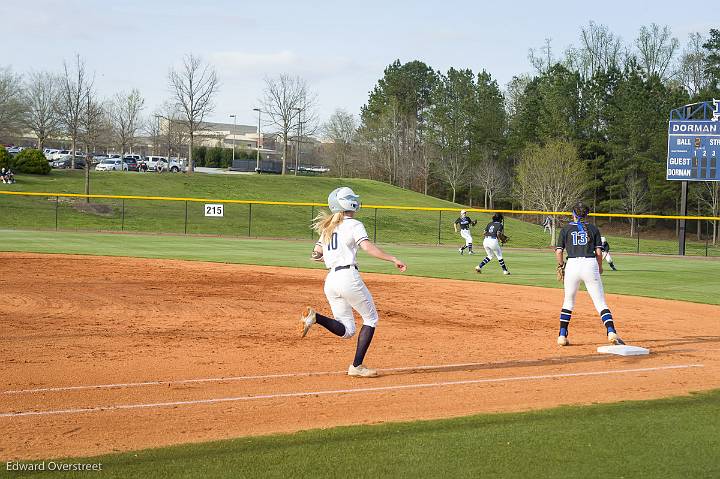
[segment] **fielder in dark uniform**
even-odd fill
[[[472,237],[470,233],[470,226],[474,226],[477,224],[477,220],[473,221],[467,214],[466,210],[461,210],[460,217],[456,219],[453,225],[455,231],[457,234],[457,226],[460,225],[460,233],[465,241],[465,245],[458,249],[461,255],[463,254],[465,249],[468,249],[469,254],[474,254],[473,249],[473,241]]]
[[[497,258],[504,275],[510,274],[504,261],[500,244],[506,242],[507,238],[504,233],[503,214],[497,213],[492,216],[492,222],[488,223],[485,229],[483,245],[486,252],[486,256],[475,269],[477,273],[481,273],[484,266],[491,261],[494,254]]]
[[[601,278],[602,268],[602,244],[600,230],[594,225],[586,222],[590,209],[582,203],[577,203],[573,209],[573,221],[561,229],[556,248],[556,257],[558,264],[558,269],[564,271],[564,300],[560,315],[560,330],[557,342],[559,346],[566,346],[570,343],[567,338],[571,316],[580,282],[584,283],[596,309],[607,331],[607,340],[613,344],[624,344],[616,332],[613,318],[605,299],[603,285]],[[567,253],[567,262],[564,261],[564,253]]]
[[[604,236],[601,237],[601,241],[602,255],[604,260],[608,262],[609,265],[613,271],[618,271],[614,264],[612,257],[610,254],[610,248],[609,244]]]

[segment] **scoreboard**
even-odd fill
[[[720,121],[713,120],[670,120],[668,131],[668,151],[666,180],[701,181],[720,181]]]

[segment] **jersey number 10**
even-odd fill
[[[327,246],[328,250],[336,250],[338,246],[337,232],[334,232],[331,237],[330,242]]]

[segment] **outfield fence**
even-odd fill
[[[178,198],[147,196],[93,195],[57,193],[0,191],[0,228],[10,229],[129,232],[299,239],[312,239],[314,235],[309,226],[311,221],[326,204],[306,202],[283,202],[202,198]],[[683,219],[687,220],[686,241],[686,254],[698,256],[720,256],[720,244],[713,244],[712,232],[720,217],[698,216],[636,215],[608,213],[592,213],[591,217],[610,240],[612,253],[677,254],[677,221]],[[375,242],[447,245],[461,244],[462,240],[452,226],[459,213],[459,208],[415,207],[376,205],[363,205],[358,216]],[[506,217],[523,220],[505,225],[511,240],[508,247],[547,248],[551,243],[550,231],[540,225],[547,216],[554,216],[560,225],[569,220],[570,212],[554,212],[465,208],[480,224],[472,231],[478,247],[482,241],[482,227],[494,212],[503,212]],[[206,216],[206,205],[222,205],[222,216]],[[630,219],[634,220],[633,232],[630,236]],[[219,210],[213,208],[209,213],[218,214]]]

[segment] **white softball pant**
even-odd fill
[[[473,240],[470,232],[469,229],[461,229],[460,231],[460,235],[465,239],[466,245],[467,246],[473,243]]]
[[[608,263],[612,263],[613,261],[613,260],[609,252],[604,252],[603,255],[603,259],[607,261]]]
[[[577,292],[579,287],[580,281],[583,281],[596,309],[599,313],[608,308],[606,301],[598,263],[596,258],[568,258],[565,269],[564,288],[564,300],[562,308],[567,310],[572,311],[574,306]]]
[[[502,250],[499,242],[497,238],[485,237],[483,241],[483,246],[486,252],[486,256],[492,260],[493,254],[498,260],[502,259]]]
[[[353,314],[353,309],[357,311],[363,319],[363,324],[376,328],[378,320],[378,314],[371,294],[364,283],[357,269],[352,268],[329,272],[325,281],[324,290],[332,311],[334,318],[345,326],[345,339],[352,337],[356,331],[355,320]]]

